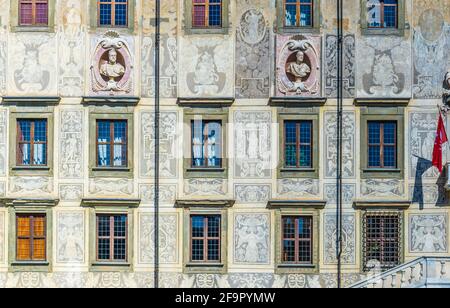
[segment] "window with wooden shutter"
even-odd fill
[[[46,215],[30,214],[21,214],[16,216],[17,251],[16,256],[16,261],[45,261],[47,256],[46,249]]]

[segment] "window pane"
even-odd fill
[[[19,261],[27,261],[31,260],[31,240],[29,239],[17,239],[17,254],[16,259]]]
[[[114,216],[114,236],[117,237],[126,237],[127,220],[127,216],[125,215],[122,215],[118,216]]]
[[[297,25],[296,20],[297,22],[297,10],[296,5],[288,4],[286,4],[286,9],[285,14],[286,12],[285,21],[285,26],[295,26]],[[291,2],[295,2],[293,1],[286,1],[287,3]]]
[[[286,167],[294,167],[294,169],[297,165],[297,160],[296,145],[286,145],[285,153],[286,159]]]
[[[202,240],[193,240],[192,243],[192,261],[204,261],[204,241]]]
[[[371,27],[381,27],[381,5],[379,0],[368,0],[367,2],[368,16],[367,14],[368,26]]]
[[[36,6],[36,24],[45,25],[49,24],[48,23],[48,7],[47,3],[37,3]]]
[[[219,240],[209,240],[208,243],[208,261],[220,261],[220,244]]]
[[[110,239],[108,238],[106,239],[98,239],[98,260],[110,260]]]
[[[46,246],[45,239],[34,239],[33,244],[33,260],[39,261],[40,260],[45,260],[46,258]]]
[[[20,120],[18,121],[19,129],[19,141],[31,142],[31,121],[27,120]]]
[[[207,122],[205,127],[206,133],[206,147],[205,152],[206,150],[207,165],[210,167],[221,167],[221,154],[222,156],[221,149],[221,123],[217,122]]]
[[[204,233],[204,217],[202,216],[193,216],[192,219],[192,237],[197,238],[201,238],[205,236]]]
[[[100,25],[112,25],[112,8],[111,4],[100,4],[99,13]],[[108,1],[103,1],[106,2]]]
[[[312,26],[312,17],[311,6],[307,5],[301,5],[300,24],[300,26]]]
[[[293,218],[283,218],[283,237],[289,239],[294,239],[295,237],[295,219]]]
[[[20,237],[30,237],[31,235],[31,224],[30,217],[20,216],[18,216],[17,219],[17,236]]]
[[[211,237],[216,237],[216,238],[220,237],[220,217],[218,216],[209,216],[208,219],[208,237],[213,238]]]
[[[369,146],[369,150],[368,165],[370,167],[381,167],[381,161],[380,150],[380,146]]]
[[[111,162],[111,149],[110,145],[111,141],[111,121],[97,121],[98,140],[97,138],[98,146],[98,167],[106,167],[110,166]]]
[[[34,217],[33,226],[34,224],[33,233],[34,237],[45,237],[46,232],[45,227],[45,217]]]
[[[99,216],[97,217],[98,223],[98,236],[101,237],[109,237],[110,235],[110,220],[109,216]]]
[[[392,28],[396,27],[397,14],[397,10],[396,6],[385,6],[384,9],[384,27],[388,28]]]
[[[126,239],[114,239],[114,260],[121,261],[126,261]]]
[[[194,6],[193,21],[193,27],[203,27],[205,26],[206,14],[206,6],[202,5],[197,5],[199,6]]]
[[[115,25],[118,26],[126,26],[127,24],[127,5],[121,4],[116,4],[115,7]],[[119,2],[121,1],[117,1],[115,2]]]
[[[284,240],[283,243],[283,261],[286,262],[295,262],[295,241],[291,240]]]
[[[384,149],[384,167],[389,168],[395,168],[396,166],[396,154],[395,147],[389,146],[385,146]]]
[[[209,24],[212,28],[213,27],[221,26],[221,18],[222,20],[221,11],[221,5],[210,5],[209,10]],[[210,3],[220,3],[220,1],[216,0],[211,0]]]

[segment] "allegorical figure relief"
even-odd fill
[[[308,77],[311,72],[311,68],[304,62],[305,56],[304,52],[300,51],[298,51],[296,55],[296,60],[297,61],[288,63],[287,66],[286,72],[290,74],[295,77],[295,87],[297,90],[306,91],[307,89],[305,83],[304,85],[304,80]]]
[[[100,67],[100,74],[105,77],[109,79],[108,82],[108,90],[113,90],[117,89],[117,78],[122,77],[125,73],[125,67],[119,63],[117,61],[117,51],[113,48],[108,51],[108,61],[103,61],[103,63]]]

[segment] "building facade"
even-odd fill
[[[286,1],[264,0],[163,0],[162,5],[161,68],[160,179],[159,266],[161,287],[245,287],[312,288],[337,286],[337,119],[337,21],[335,0]],[[152,287],[154,283],[154,196],[155,152],[154,0],[99,1],[95,0],[0,0],[0,255],[0,287]],[[446,174],[434,169],[431,164],[439,108],[449,93],[450,49],[450,0],[344,0],[344,19],[343,208],[343,285],[349,285],[363,279],[374,266],[379,270],[389,269],[422,256],[449,257],[449,208]]]

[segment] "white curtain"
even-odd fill
[[[108,166],[109,162],[109,159],[107,153],[107,145],[99,145],[98,148],[99,161],[98,162],[100,167],[104,167]],[[108,140],[104,139],[98,139],[98,142],[100,143],[104,143]]]
[[[123,164],[122,149],[123,145],[119,145],[116,143],[121,143],[123,142],[122,138],[116,137],[114,140],[115,145],[114,146],[114,163],[113,161],[114,167],[119,167],[123,166]]]
[[[44,165],[46,164],[45,159],[45,145],[43,144],[34,144],[34,148],[33,159],[35,165]]]
[[[28,144],[23,144],[22,147],[22,164],[25,165],[29,165],[30,163],[30,145]]]

